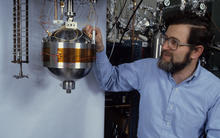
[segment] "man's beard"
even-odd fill
[[[181,62],[175,62],[174,64],[174,61],[173,54],[168,52],[169,51],[163,50],[161,54],[160,59],[158,61],[158,67],[162,69],[167,72],[171,73],[172,74],[177,72],[183,69],[190,63],[191,63],[190,54],[191,54],[191,50],[188,52],[184,58],[185,59]],[[170,56],[170,61],[164,61],[162,58],[165,53],[166,55]]]

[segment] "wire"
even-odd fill
[[[109,33],[113,30],[115,31],[114,34],[115,34],[114,37],[113,44],[110,55],[109,56],[109,60],[110,60],[114,51],[116,42],[116,33],[117,29],[116,31],[116,26],[115,26],[118,21],[118,20],[120,17],[125,7],[127,0],[124,2],[124,4],[117,18],[116,19],[115,23],[114,23],[112,28],[111,29]],[[112,32],[112,34],[111,37],[113,34]]]
[[[43,3],[43,5],[40,12],[41,15],[39,17],[39,23],[45,32],[49,35],[50,35],[52,34],[48,31],[49,29],[49,24],[51,23],[43,21],[44,19],[44,18],[48,17],[44,15],[44,11],[46,3],[46,0],[44,0]],[[48,25],[48,28],[45,27],[45,24]]]
[[[55,36],[50,36],[56,38],[57,39],[61,42],[71,42],[75,41],[78,37],[79,36],[79,32],[78,31],[74,31],[76,32],[76,36],[72,39],[68,40],[61,38],[60,38],[56,36],[58,32],[59,32],[66,29],[67,28],[63,27],[62,28],[56,31],[54,35]]]
[[[55,26],[59,26],[52,23],[50,17],[51,19],[51,16],[47,16],[44,14],[45,8],[46,3],[47,5],[46,0],[44,0],[43,3],[43,5],[40,11],[39,22],[39,23],[43,29],[48,35],[49,36],[51,36],[52,33],[48,30],[52,27],[51,26],[57,27]],[[49,12],[47,13],[49,14],[53,12],[52,6],[48,7],[50,8],[47,8]]]
[[[90,8],[90,11],[88,17],[88,22],[92,22],[92,19],[89,19],[93,17],[91,16],[94,15],[94,22],[96,27],[98,23],[98,17],[96,13],[95,4],[93,4],[90,0],[90,6],[89,4]]]
[[[70,55],[64,55],[64,53],[59,53],[53,54],[46,52],[42,52],[43,57],[44,56],[48,56],[55,62],[60,62],[56,60],[58,60],[58,59],[66,57],[72,57],[71,62],[85,62],[94,61],[96,59],[95,55],[90,55],[86,54],[88,52],[84,53],[85,55],[82,55],[82,53],[74,54],[74,57],[73,57]]]
[[[111,58],[115,47],[116,39],[116,35],[113,36],[115,36],[114,39],[113,45],[111,51],[109,58],[110,61]],[[115,26],[114,31],[116,32],[117,31]]]
[[[112,31],[114,27],[117,23],[124,9],[127,2],[127,0],[124,2],[124,4],[117,18],[116,19],[116,20],[113,25],[110,32]]]
[[[211,20],[218,32],[220,32],[220,28],[219,27],[213,19],[212,17]]]
[[[144,0],[141,0],[134,11],[127,24],[126,28],[125,28],[120,40],[119,45],[120,45],[122,40],[124,36],[127,31],[129,25],[131,21],[137,10],[140,6],[143,1]]]

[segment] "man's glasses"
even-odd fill
[[[169,37],[165,35],[162,35],[161,39],[162,38],[161,44],[163,45],[165,42],[168,42],[168,45],[170,49],[175,50],[180,46],[196,46],[192,44],[189,44],[181,43],[180,40],[177,39],[173,37]]]

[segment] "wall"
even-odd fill
[[[0,138],[103,138],[104,132],[104,93],[100,90],[92,72],[84,78],[76,81],[76,89],[70,94],[66,94],[60,85],[61,82],[52,77],[46,68],[42,67],[41,54],[41,47],[42,49],[41,41],[45,34],[39,23],[38,17],[40,16],[40,9],[43,3],[43,0],[29,0],[30,16],[29,24],[30,22],[30,41],[29,39],[30,45],[30,64],[24,64],[24,73],[29,75],[29,79],[23,79],[17,80],[12,76],[19,73],[19,65],[11,63],[12,57],[13,35],[12,12],[13,0],[1,0],[0,9],[0,48],[1,46],[0,55]],[[101,0],[97,2],[98,16],[98,25],[103,32],[104,42],[105,40],[105,26],[106,4],[106,0]],[[79,28],[81,29],[86,23],[90,24],[87,19],[88,9],[87,10],[83,9],[77,9],[80,11],[80,15],[77,20],[79,21]]]

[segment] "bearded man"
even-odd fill
[[[122,64],[118,66],[112,66],[108,59],[103,45],[101,32],[99,28],[96,28],[96,45],[97,57],[95,65],[95,72],[97,80],[99,81],[102,88],[107,91],[131,91],[135,89],[140,93],[139,118],[138,129],[138,138],[213,138],[220,138],[220,80],[215,76],[200,65],[199,59],[206,47],[209,46],[212,37],[212,33],[210,30],[209,20],[204,17],[200,17],[193,14],[185,13],[179,13],[166,21],[168,26],[167,30],[163,36],[164,42],[162,45],[162,50],[161,57],[157,59],[148,58],[135,61],[136,62]],[[92,26],[87,26],[83,30],[90,36],[93,30]]]

